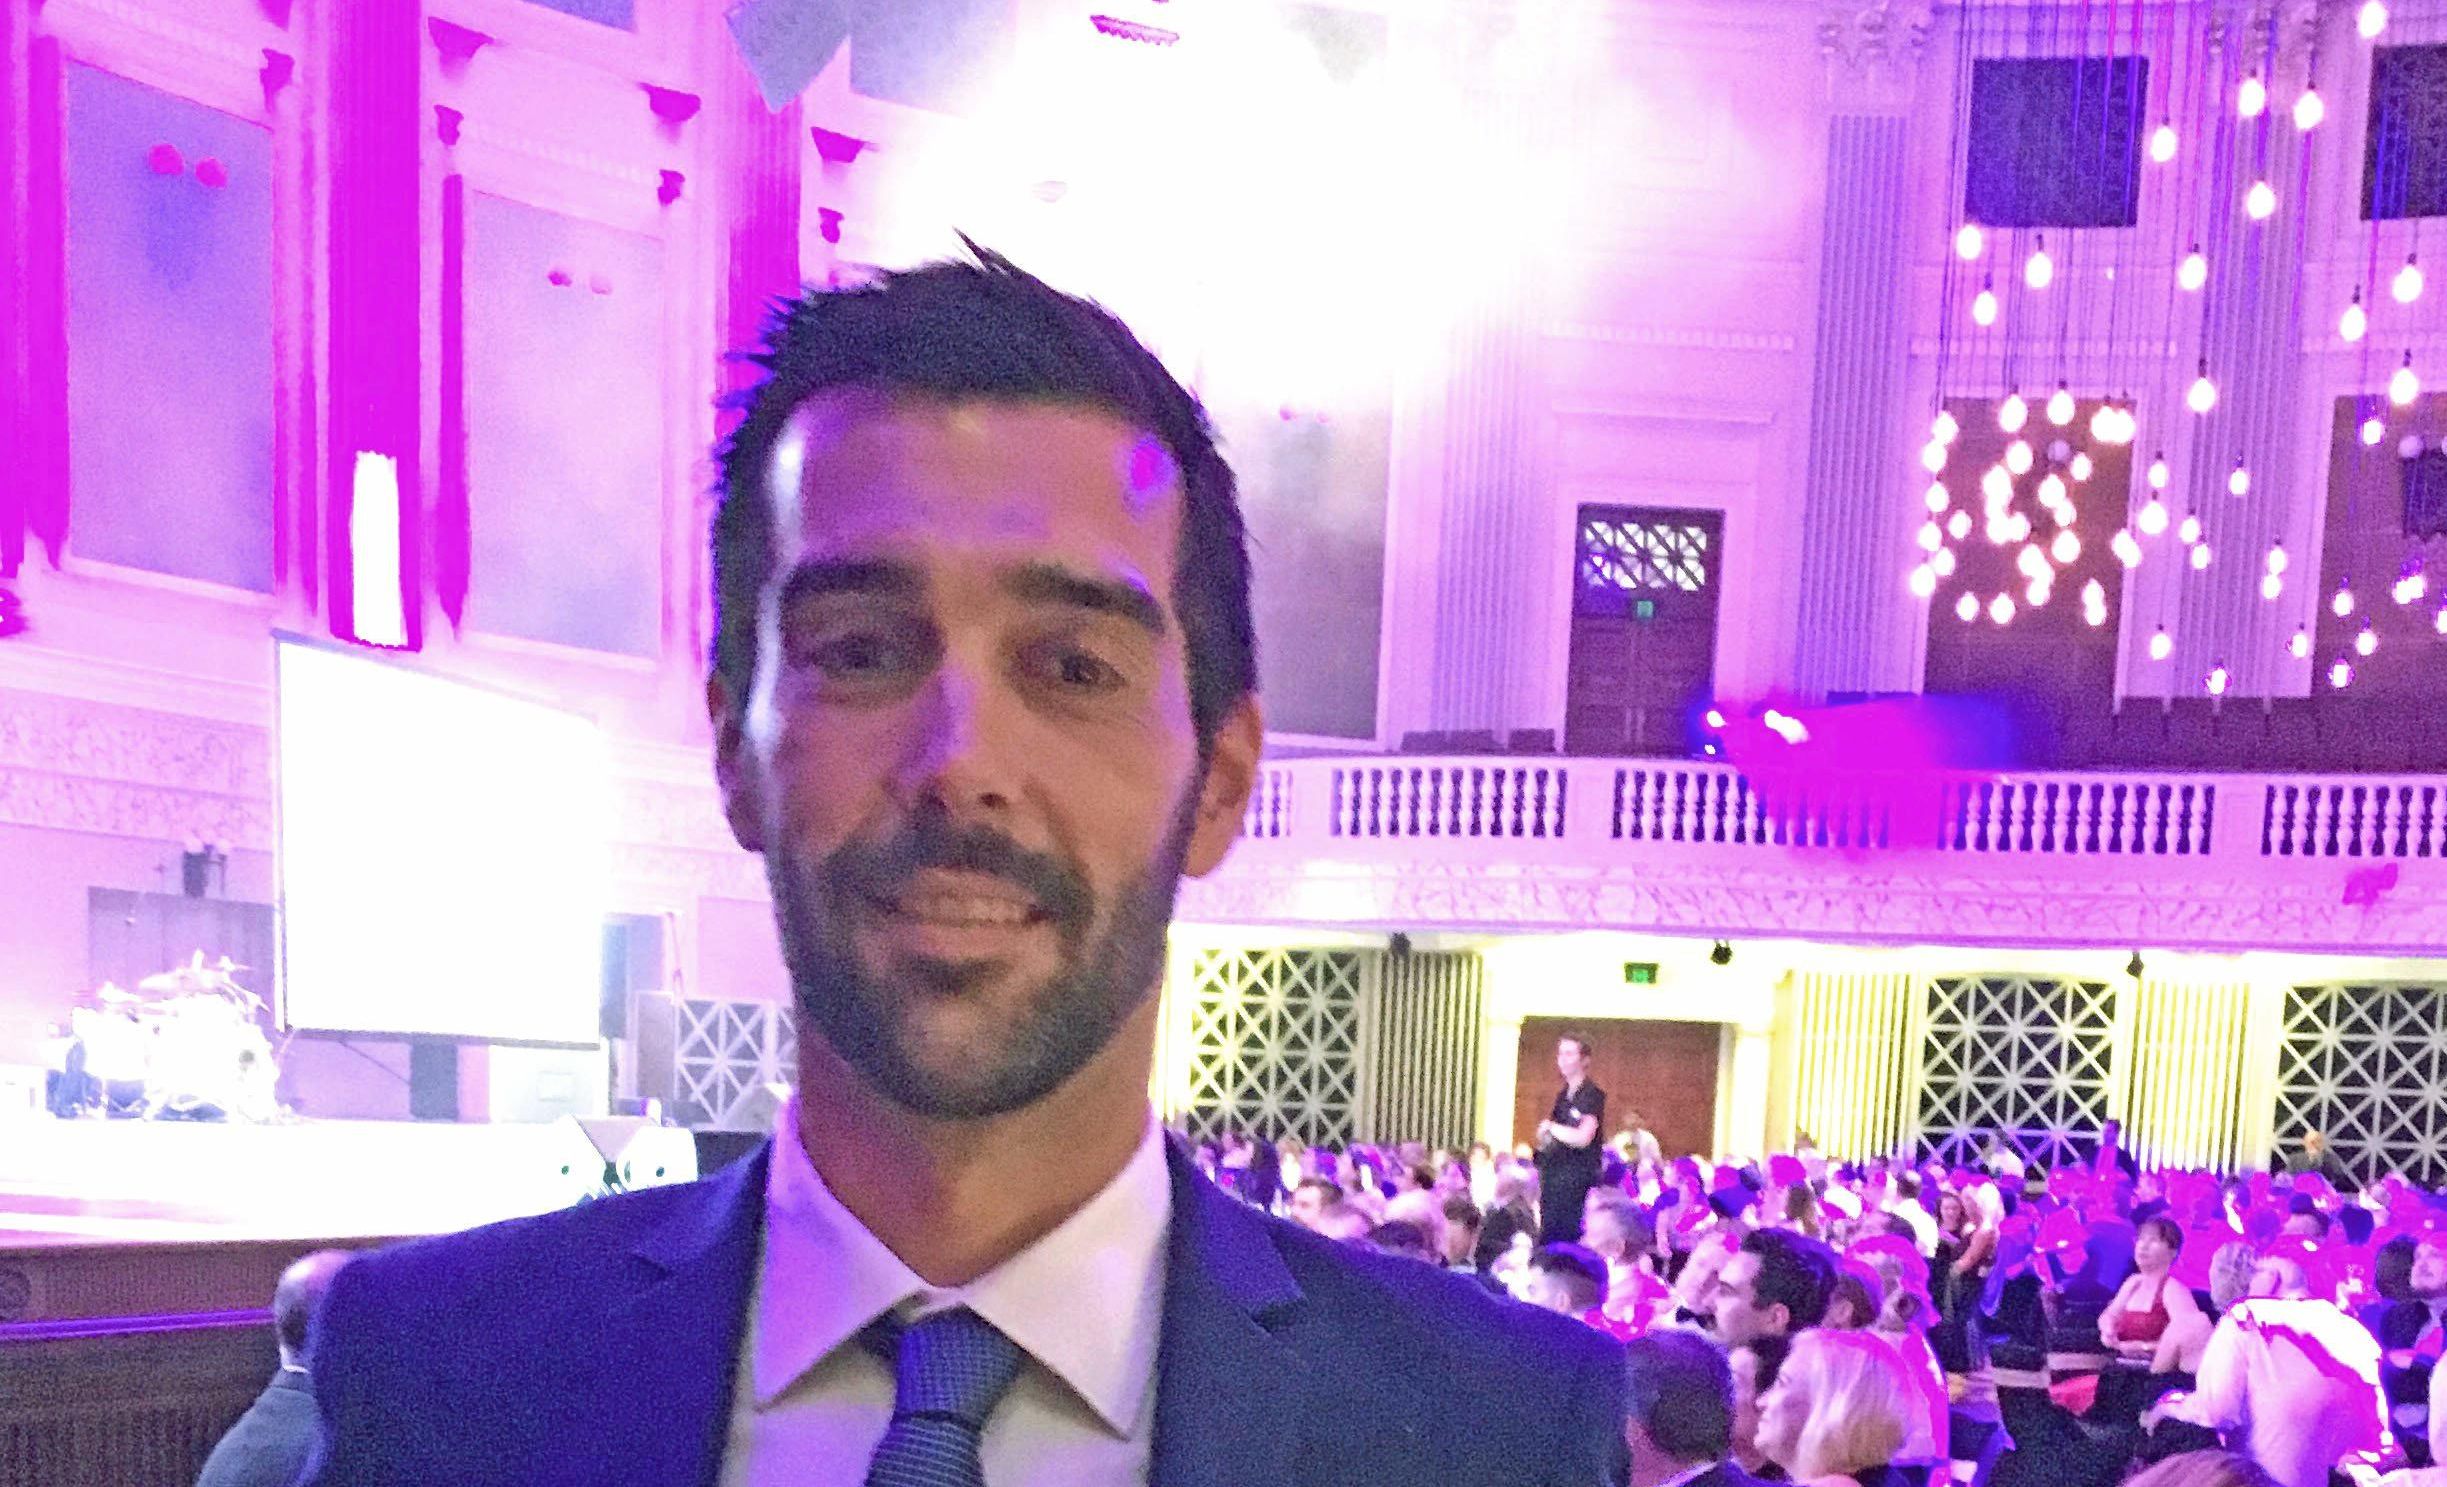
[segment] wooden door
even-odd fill
[[[1723,519],[1717,511],[1583,506],[1579,515],[1565,720],[1566,749],[1573,752],[1677,757],[1689,753],[1690,720],[1712,693]]]
[[[1523,1020],[1517,1073],[1514,1130],[1515,1142],[1530,1142],[1538,1122],[1547,1116],[1562,1082],[1555,1065],[1556,1043],[1566,1032],[1587,1038],[1591,1057],[1590,1076],[1607,1095],[1607,1113],[1600,1140],[1612,1138],[1635,1112],[1657,1137],[1667,1158],[1694,1153],[1713,1156],[1718,1080],[1726,1025],[1710,1022],[1530,1017]]]

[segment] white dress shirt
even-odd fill
[[[2326,1487],[2331,1467],[2347,1454],[2375,1450],[2381,1442],[2380,1352],[2374,1338],[2361,1325],[2324,1300],[2261,1300],[2241,1302],[2220,1319],[2203,1354],[2195,1390],[2188,1396],[2173,1396],[2166,1415],[2222,1431],[2244,1430],[2250,1456],[2284,1487]]]
[[[893,1371],[858,1340],[863,1329],[888,1312],[910,1318],[965,1305],[1002,1331],[1027,1356],[1016,1381],[987,1424],[981,1443],[985,1477],[995,1487],[1136,1484],[1148,1481],[1172,1191],[1160,1133],[1152,1119],[1136,1152],[1112,1182],[1045,1237],[967,1286],[940,1289],[926,1284],[840,1203],[815,1170],[800,1141],[795,1098],[779,1114],[767,1188],[758,1275],[745,1326],[721,1479],[723,1487],[815,1487],[861,1483],[890,1419],[895,1389]]]

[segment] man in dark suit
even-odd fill
[[[708,1181],[382,1252],[351,1265],[328,1301],[315,1373],[330,1440],[321,1487],[552,1482],[724,1487],[908,1484],[1568,1484],[1601,1481],[1620,1454],[1620,1350],[1583,1326],[1493,1299],[1465,1279],[1307,1234],[1221,1194],[1160,1136],[1147,1103],[1167,926],[1180,877],[1213,871],[1237,836],[1261,751],[1245,544],[1232,481],[1202,409],[1117,320],[985,253],[787,305],[759,362],[766,373],[727,449],[714,541],[717,637],[709,695],[718,775],[734,835],[764,859],[799,1020],[799,1083],[768,1148]]]
[[[308,1254],[291,1264],[277,1281],[272,1310],[281,1366],[269,1384],[213,1449],[199,1476],[196,1487],[293,1487],[312,1456],[319,1430],[307,1368],[312,1316],[341,1266],[353,1258],[349,1251],[325,1250]]]
[[[1734,1385],[1725,1353],[1701,1335],[1690,1331],[1660,1330],[1627,1343],[1626,1443],[1629,1457],[1628,1487],[1753,1487],[1757,1480],[1731,1462]]]

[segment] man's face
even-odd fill
[[[1325,1195],[1318,1188],[1302,1186],[1293,1191],[1289,1205],[1289,1216],[1303,1227],[1315,1229],[1324,1210],[1326,1201]]]
[[[1103,413],[1053,405],[905,400],[845,390],[815,397],[795,415],[770,464],[775,560],[760,600],[757,680],[743,699],[717,678],[710,688],[727,813],[742,845],[764,854],[802,1025],[893,1103],[931,1119],[975,1119],[1024,1107],[1060,1088],[1150,1007],[1178,878],[1215,868],[1234,838],[1259,739],[1253,702],[1230,715],[1202,771],[1192,726],[1182,625],[1172,603],[1182,499],[1177,471],[1161,443]]]
[[[2324,1135],[2316,1131],[2305,1135],[2302,1142],[2302,1148],[2306,1155],[2315,1159],[2325,1151],[2326,1143]]]
[[[1558,1041],[1556,1053],[1557,1070],[1567,1082],[1576,1082],[1583,1078],[1588,1066],[1587,1050],[1575,1039],[1567,1038]]]
[[[1521,1299],[1531,1305],[1567,1316],[1579,1316],[1579,1308],[1574,1305],[1572,1298],[1558,1279],[1546,1271],[1532,1268],[1523,1280]]]
[[[1627,1236],[1618,1217],[1608,1209],[1593,1207],[1585,1214],[1581,1242],[1599,1255],[1612,1261],[1624,1260]]]
[[[2308,1294],[2306,1278],[2299,1264],[2287,1257],[2271,1256],[2261,1260],[2255,1265],[2247,1294],[2253,1299],[2300,1299]]]
[[[1755,1287],[1761,1265],[1758,1255],[1737,1251],[1720,1270],[1714,1295],[1713,1322],[1716,1337],[1729,1346],[1789,1330],[1789,1314],[1781,1304],[1761,1306]]]
[[[2426,1299],[2447,1298],[2447,1236],[2426,1236],[2418,1245],[2408,1283],[2415,1294]]]

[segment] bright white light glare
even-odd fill
[[[1969,513],[1958,509],[1948,520],[1947,529],[1950,536],[1958,542],[1968,535],[1972,525]]]
[[[2148,655],[2154,661],[2165,661],[2171,653],[2174,644],[2164,627],[2159,626],[2148,643]]]
[[[2000,430],[2008,434],[2018,434],[2026,426],[2029,410],[2026,401],[2017,393],[2009,393],[1999,404],[1997,417]]]
[[[2062,427],[2070,423],[2075,413],[2075,401],[2067,386],[2062,383],[2050,397],[2046,406],[2046,410],[2049,421],[2056,426]]]
[[[1943,546],[1944,540],[1942,530],[1934,520],[1923,524],[1917,535],[1918,546],[1925,551],[1933,553]]]
[[[2038,580],[2050,578],[2053,571],[2048,562],[2046,553],[2036,544],[2024,546],[2017,555],[2016,567],[2027,579]]]
[[[2173,160],[2178,150],[2179,136],[2171,120],[2161,123],[2152,133],[2149,146],[2150,157],[2155,163],[2166,164]]]
[[[2385,438],[2386,425],[2383,419],[2375,414],[2366,418],[2361,426],[2361,439],[2365,446],[2376,446]]]
[[[1967,623],[1977,618],[1980,608],[1977,599],[1968,591],[1960,596],[1955,607],[1958,617]]]
[[[2283,579],[2278,573],[2272,572],[2263,575],[2260,587],[2263,600],[2274,601],[2283,593]]]
[[[2270,551],[2266,556],[2264,565],[2267,572],[2271,574],[2281,574],[2288,570],[2289,558],[2281,543],[2273,545]]]
[[[2341,690],[2349,686],[2353,678],[2354,672],[2350,661],[2340,656],[2332,665],[2328,674],[2329,683],[2333,689]]]
[[[360,450],[354,458],[349,529],[354,606],[352,627],[354,638],[368,645],[399,649],[407,644],[401,577],[401,540],[398,462],[392,457]]]
[[[2330,606],[2333,614],[2339,618],[2350,617],[2356,606],[2356,600],[2348,582],[2342,581],[2332,598]]]
[[[2228,484],[2229,491],[2233,496],[2240,497],[2247,495],[2251,487],[2251,477],[2247,468],[2239,463],[2230,474]]]
[[[2013,475],[2018,476],[2028,473],[2035,464],[2035,453],[2027,441],[2017,439],[2008,445],[2004,455],[2006,468]]]
[[[2016,607],[2010,596],[2000,593],[1991,602],[1988,608],[1989,618],[1996,624],[2001,626],[2010,623],[2016,612]]]
[[[2408,460],[2418,458],[2424,450],[2424,442],[2419,434],[2408,434],[2397,446],[2400,457]]]
[[[2360,292],[2357,288],[2348,306],[2341,315],[2338,328],[2341,339],[2349,343],[2360,342],[2368,332],[2368,316],[2362,304]]]
[[[2267,88],[2258,75],[2254,73],[2247,76],[2240,85],[2237,95],[2237,108],[2240,116],[2247,119],[2257,117],[2266,110],[2268,99]]]
[[[2105,590],[2101,581],[2094,578],[2086,583],[2082,592],[2082,601],[2085,607],[2103,607],[2106,600]]]
[[[2160,454],[2154,457],[2147,471],[2147,483],[2153,490],[2162,491],[2166,489],[2170,481],[2171,474],[2169,465],[2164,455]]]
[[[1767,728],[1789,744],[1796,745],[1807,742],[1810,736],[1808,729],[1800,720],[1776,710],[1770,709],[1763,716],[1762,721]]]
[[[2444,607],[2435,614],[2434,625],[2439,634],[2447,635],[2447,607]]]
[[[2204,288],[2208,275],[2208,264],[2204,253],[2196,245],[2180,263],[2177,275],[2178,287],[2187,292],[2196,292]]]
[[[2229,680],[2229,672],[2221,662],[2213,667],[2206,680],[2206,689],[2212,697],[2222,697],[2226,692]]]
[[[2068,472],[2075,482],[2087,482],[2094,472],[2094,462],[2086,452],[2077,452],[2069,463]]]
[[[2311,648],[2311,638],[2306,626],[2298,626],[2298,630],[2289,642],[2288,647],[2289,653],[2297,660],[2308,658]]]
[[[2024,542],[2031,534],[2032,524],[2027,514],[2017,511],[2008,520],[2006,524],[2007,540],[2013,542]]]
[[[2163,533],[2169,525],[2169,513],[2164,503],[2154,494],[2139,515],[2137,523],[2143,535],[2154,537]]]
[[[2183,519],[2178,529],[2179,540],[2187,547],[2196,544],[2201,540],[2202,524],[2197,515],[2189,514]]]
[[[1939,579],[1951,577],[1956,569],[1957,561],[1952,548],[1942,548],[1932,557],[1930,565]]]
[[[2058,504],[2052,510],[2052,517],[2059,528],[2070,528],[2078,517],[2078,512],[2069,500]]]
[[[2050,548],[2051,556],[2058,565],[2070,565],[2079,559],[2082,549],[2079,537],[2074,531],[2069,529],[2058,532]]]
[[[1948,448],[1944,443],[1933,440],[1922,447],[1921,461],[1925,469],[1932,474],[1941,473],[1946,467],[1948,456]]]
[[[2293,120],[2298,130],[2309,131],[2316,128],[2323,122],[2326,113],[2324,103],[2316,89],[2308,86],[2297,99],[2293,108]]]
[[[2110,540],[2111,551],[2127,569],[2137,567],[2143,559],[2143,553],[2139,543],[2128,530],[2119,529]]]
[[[1984,252],[1985,238],[1982,228],[1976,223],[1967,222],[1955,234],[1954,247],[1959,258],[1965,261],[1977,260]]]
[[[2206,415],[2215,407],[2218,399],[2218,392],[2215,384],[2204,369],[2191,386],[2187,395],[2187,405],[2195,414]]]
[[[1994,325],[1999,313],[1999,301],[1991,288],[1983,287],[1976,295],[1972,305],[1972,317],[1978,326],[1985,328]]]
[[[2375,653],[2379,643],[2377,633],[2367,621],[2354,640],[2354,648],[2360,655],[2367,657]]]
[[[2263,221],[2272,216],[2277,207],[2277,195],[2272,184],[2264,180],[2255,182],[2249,189],[2246,196],[2245,207],[2247,215],[2256,221]]]
[[[1943,514],[1951,504],[1950,489],[1942,482],[1933,482],[1928,488],[1924,496],[1924,503],[1929,511],[1934,514]]]
[[[2052,472],[2040,480],[2037,495],[2041,504],[2052,509],[2067,500],[2068,490],[2061,476]]]
[[[1712,730],[1720,731],[1726,727],[1726,716],[1718,709],[1710,708],[1703,717],[1707,727]]]
[[[1991,505],[2009,503],[2013,494],[2013,476],[2001,465],[1992,465],[1982,475],[1982,489],[1984,497]]]
[[[2357,13],[2357,31],[2364,40],[2374,40],[2383,33],[2389,21],[2389,12],[2382,0],[2366,0]]]
[[[2049,287],[2055,275],[2055,266],[2053,260],[2044,247],[2044,239],[2040,239],[2024,265],[2024,278],[2027,287],[2034,291],[2042,291]]]
[[[2400,304],[2411,304],[2419,299],[2425,286],[2424,275],[2413,256],[2408,256],[2407,261],[2392,278],[2390,287],[2393,298]]]
[[[2406,362],[2393,374],[2389,382],[2388,391],[2391,402],[2398,407],[2409,406],[2420,394],[2420,381],[2411,364],[2411,354],[2407,353]]]
[[[2212,563],[2212,549],[2210,544],[2203,542],[2191,547],[2190,562],[2193,569],[2197,571],[2206,570]]]
[[[1930,564],[1924,563],[1914,566],[1909,577],[1909,588],[1914,597],[1926,600],[1934,594],[1937,584],[1937,574]]]
[[[1940,444],[1951,446],[1959,435],[1960,429],[1958,421],[1950,411],[1940,410],[1934,417],[1931,428],[1932,438]]]

